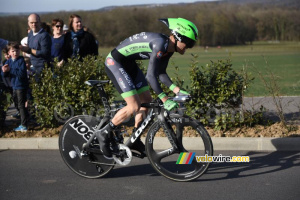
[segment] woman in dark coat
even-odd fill
[[[97,56],[98,54],[98,45],[97,45],[95,37],[89,32],[85,31],[83,26],[82,24],[82,20],[80,16],[75,14],[72,14],[69,18],[69,29],[70,31],[66,33],[63,48],[63,60],[67,61],[69,57],[70,58],[75,58],[79,56],[80,59],[88,55],[92,55]]]

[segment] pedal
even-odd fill
[[[113,158],[117,164],[118,163],[120,165],[124,166],[129,164],[131,162],[132,158],[132,153],[130,149],[125,145],[121,144],[119,144],[119,150],[120,150],[118,154],[113,153]],[[124,152],[126,153],[121,153]]]

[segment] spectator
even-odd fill
[[[0,99],[1,101],[6,98],[4,94],[4,91],[8,90],[6,89],[10,90],[11,89],[6,86],[7,84],[7,81],[5,77],[4,79],[4,75],[1,69],[0,72]],[[8,43],[8,41],[1,38],[0,39],[0,70],[2,66],[2,51],[6,52],[6,46]],[[6,117],[6,113],[2,104],[0,104],[0,126],[3,126]],[[9,84],[11,82],[9,81],[8,81]]]
[[[31,30],[28,35],[28,47],[20,46],[21,50],[24,52],[31,54],[30,59],[31,59],[31,63],[36,74],[36,76],[39,76],[46,64],[49,65],[51,60],[51,37],[41,26],[40,18],[39,15],[35,14],[30,14],[28,18],[28,24]],[[39,80],[38,77],[37,80]]]
[[[2,80],[5,86],[5,90],[10,92],[12,97],[13,97],[13,91],[11,81],[11,77],[8,75],[4,76],[4,72],[1,70],[0,69]],[[7,47],[5,47],[2,51],[5,58],[2,63],[3,63],[3,65],[12,57],[9,55],[9,51]],[[20,118],[20,113],[16,104],[15,105],[15,106],[17,110],[17,112],[16,113],[11,115],[11,117],[18,118]]]
[[[68,31],[69,30],[66,24],[64,24],[63,29],[63,34],[66,34]]]
[[[93,35],[83,29],[82,20],[80,16],[75,14],[72,14],[69,18],[69,29],[70,31],[65,34],[65,40],[63,48],[63,58],[66,62],[68,58],[74,58],[78,56],[82,58],[88,55],[92,55],[97,56],[98,54],[98,47],[95,41],[96,41]]]
[[[15,131],[19,131],[26,132],[27,130],[28,116],[28,112],[26,107],[25,106],[27,99],[28,82],[26,65],[25,62],[24,58],[20,55],[20,46],[16,43],[12,42],[10,43],[9,43],[7,47],[11,58],[6,62],[4,66],[2,66],[2,72],[3,70],[5,76],[10,76],[13,90],[13,97],[15,104],[20,112],[21,120],[21,125],[13,130]]]
[[[27,36],[22,39],[21,41],[21,45],[26,47],[27,46],[28,48],[28,35],[31,29],[28,27],[27,30]],[[23,57],[26,58],[30,58],[30,54],[23,52]]]
[[[2,66],[2,49],[6,48],[6,46],[8,43],[8,41],[1,38],[0,39],[0,66]]]
[[[63,28],[64,24],[63,20],[59,19],[53,19],[52,21],[52,25],[53,35],[52,39],[51,56],[53,62],[56,57],[58,61],[61,61],[62,59],[62,49],[64,42]]]
[[[13,87],[11,85],[11,81],[9,76],[5,77],[4,78],[4,74],[1,70],[1,76],[3,84],[4,82],[5,87],[9,89],[9,88]],[[6,47],[2,49],[3,54],[5,59],[3,61],[1,64],[1,66],[5,64],[8,59],[9,61],[10,56],[8,52],[8,51],[7,47]]]
[[[41,22],[41,28],[43,28],[49,35],[53,34],[51,32],[51,27],[48,23],[44,22]]]
[[[33,75],[34,70],[31,64],[30,58],[30,54],[23,52],[23,56],[26,64],[27,72],[27,76],[29,80]],[[29,100],[32,100],[33,98],[32,96],[30,87],[29,86],[27,93],[27,100],[25,104],[25,106],[29,111],[28,106],[29,108]],[[27,47],[28,47],[28,35],[21,40],[21,45]],[[20,116],[19,110],[17,113],[12,115],[12,117],[17,118],[21,117]],[[27,35],[31,30],[28,26],[27,31]]]
[[[2,49],[2,54],[3,52],[4,59],[2,63],[3,66],[7,60],[11,57],[9,54],[8,48],[6,47]]]

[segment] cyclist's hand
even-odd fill
[[[183,90],[181,90],[175,95],[180,96],[189,96],[191,95],[187,92]]]
[[[175,108],[178,107],[178,103],[173,101],[169,99],[168,100],[164,102],[164,108],[169,111],[170,111]]]

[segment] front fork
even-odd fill
[[[158,119],[160,122],[163,128],[172,147],[169,151],[170,154],[177,153],[186,152],[182,144],[182,132],[177,130],[177,134],[176,135],[171,125],[168,121],[168,120],[171,121],[171,120],[168,114],[167,114],[165,110],[164,112],[160,112],[159,116],[158,114]],[[177,126],[176,128],[178,128]]]

